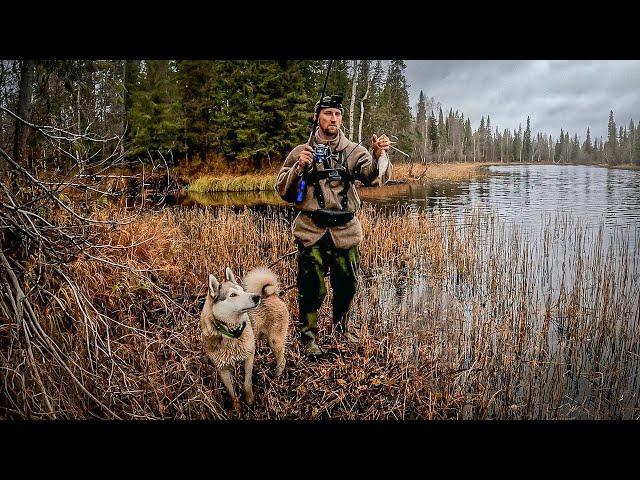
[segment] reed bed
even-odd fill
[[[455,181],[468,180],[469,178],[487,174],[487,167],[497,163],[489,162],[460,162],[456,163],[434,163],[424,164],[416,163],[412,166],[406,163],[398,164],[394,165],[392,174],[394,180],[402,180],[412,182],[427,182],[437,180],[446,180]]]
[[[218,176],[212,175],[206,175],[193,180],[188,187],[188,192],[203,193],[226,192],[259,191],[274,191],[275,186],[276,176],[272,171],[268,173],[258,174],[235,175],[227,174]]]
[[[303,357],[291,331],[285,374],[279,382],[271,380],[275,361],[267,348],[259,347],[254,374],[255,405],[243,408],[241,419],[566,419],[639,419],[640,343],[638,309],[640,291],[638,231],[617,231],[618,238],[609,238],[602,226],[593,229],[561,214],[543,219],[535,236],[520,227],[505,224],[491,214],[470,211],[460,217],[438,215],[406,206],[382,212],[367,204],[359,214],[366,238],[361,247],[362,267],[360,288],[352,307],[350,320],[360,331],[361,343],[355,346],[337,343],[330,332],[330,292],[321,311],[320,336],[332,356],[315,362]],[[148,212],[124,227],[99,229],[104,249],[78,258],[65,273],[77,280],[78,292],[58,277],[40,281],[56,301],[38,304],[42,326],[100,404],[90,398],[45,356],[35,355],[41,380],[57,418],[196,419],[229,419],[227,395],[201,349],[198,317],[206,292],[207,273],[221,276],[228,265],[240,276],[256,265],[269,265],[282,278],[283,298],[296,318],[295,249],[290,231],[291,213],[287,208],[267,207],[261,211],[209,207]],[[0,333],[3,374],[0,413],[4,418],[50,418],[34,378],[9,351],[8,322]],[[109,206],[93,213],[99,219],[115,218],[125,214]],[[74,308],[76,298],[86,298],[83,311]]]
[[[274,191],[277,171],[269,170],[261,173],[236,175],[230,174],[222,174],[216,175],[208,174],[198,177],[191,181],[188,187],[189,192],[198,194],[222,192],[241,192]],[[493,163],[449,163],[437,164],[433,163],[426,165],[415,164],[409,176],[410,166],[406,164],[394,165],[393,180],[417,182],[439,180],[451,180],[455,181],[464,180],[483,174],[483,169]]]

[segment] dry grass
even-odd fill
[[[210,175],[201,176],[191,182],[188,188],[189,192],[202,193],[225,192],[258,191],[273,191],[275,187],[276,174],[272,172],[253,174],[241,175],[224,175],[220,176]]]
[[[360,328],[362,343],[354,347],[335,343],[329,332],[330,293],[321,311],[320,330],[324,343],[335,355],[314,363],[301,356],[298,344],[289,338],[285,375],[280,383],[271,381],[275,361],[267,348],[258,349],[254,381],[256,401],[253,407],[243,406],[242,418],[442,419],[447,418],[638,418],[639,338],[637,304],[640,296],[638,251],[624,252],[624,240],[608,248],[597,231],[589,230],[565,217],[546,221],[538,244],[486,214],[468,213],[459,226],[450,218],[401,207],[389,214],[367,206],[360,213],[366,240],[362,245],[362,284],[352,308],[351,321]],[[228,418],[226,393],[201,349],[198,321],[208,272],[221,274],[228,265],[241,276],[253,266],[273,264],[285,287],[295,283],[294,250],[287,209],[267,207],[263,213],[225,208],[180,209],[147,213],[125,227],[99,231],[107,248],[94,253],[102,262],[85,256],[76,261],[69,270],[93,305],[82,314],[74,310],[73,291],[54,279],[42,286],[56,292],[61,303],[41,307],[42,326],[57,342],[64,354],[75,360],[76,372],[113,415],[82,395],[68,379],[42,358],[44,381],[58,416],[64,418]],[[7,418],[39,418],[44,415],[35,385],[22,384],[19,365],[5,365],[1,408]],[[294,317],[298,314],[294,287],[282,294]],[[103,220],[124,214],[107,207],[94,214]],[[553,238],[569,239],[577,246],[567,249]]]
[[[454,181],[467,180],[472,177],[476,177],[480,175],[487,174],[487,167],[496,163],[488,162],[480,162],[476,163],[464,162],[456,163],[430,163],[425,165],[419,164],[410,165],[405,163],[394,165],[393,176],[393,180],[402,180],[414,182],[419,181],[424,182],[436,180],[452,180]]]
[[[200,193],[259,191],[273,191],[277,174],[277,169],[269,169],[269,170],[253,174],[202,174],[193,178],[188,188],[190,193]],[[433,163],[425,166],[421,165],[414,165],[412,169],[408,164],[394,165],[393,180],[416,182],[424,182],[436,180],[447,180],[460,181],[486,174],[486,167],[494,163],[447,163],[441,164]]]

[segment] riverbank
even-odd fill
[[[243,192],[274,190],[278,169],[271,169],[266,171],[243,175],[219,174],[206,174],[194,178],[187,187],[189,192],[198,193],[233,192]],[[429,164],[425,167],[421,165],[414,165],[412,169],[406,164],[397,165],[393,167],[392,182],[424,182],[436,180],[449,180],[458,181],[489,174],[487,167],[496,163],[484,162],[482,163],[461,163]]]
[[[407,164],[394,165],[392,180],[398,181],[415,182],[427,182],[437,180],[441,180],[460,181],[483,175],[490,175],[488,167],[497,163],[491,162],[481,162],[475,163],[461,162],[455,163],[432,163],[424,165],[418,164],[411,166]]]

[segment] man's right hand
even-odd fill
[[[304,149],[300,154],[298,161],[298,165],[301,169],[306,170],[311,167],[313,159],[313,148],[307,144]]]

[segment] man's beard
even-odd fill
[[[333,138],[338,135],[339,128],[335,125],[331,125],[326,128],[327,129],[321,128],[320,129],[323,137],[332,138]]]

